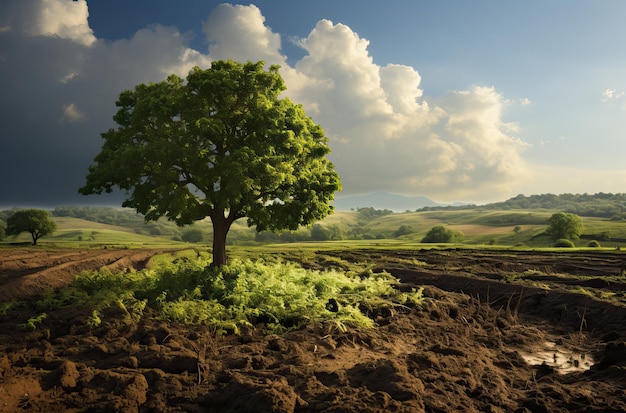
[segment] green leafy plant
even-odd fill
[[[18,329],[26,331],[34,330],[37,328],[37,324],[41,324],[46,317],[47,319],[47,314],[45,313],[40,314],[40,315],[29,318],[25,323],[19,324],[17,326]]]
[[[4,302],[0,303],[0,316],[4,316],[8,314],[7,313],[8,311],[16,306],[16,301],[6,301],[8,302]]]
[[[100,326],[102,322],[101,318],[98,316],[100,315],[98,311],[97,310],[93,310],[92,315],[87,319],[86,324],[89,328],[95,328]]]
[[[218,268],[210,266],[210,259],[206,254],[194,253],[195,258],[188,254],[156,259],[145,270],[116,272],[105,269],[80,273],[73,285],[43,298],[38,306],[49,311],[59,306],[70,305],[91,307],[91,315],[85,322],[89,328],[99,327],[110,316],[121,317],[125,323],[136,322],[142,318],[146,307],[150,306],[164,319],[183,323],[204,324],[221,333],[240,333],[241,329],[261,325],[271,332],[285,331],[309,323],[323,324],[328,323],[335,326],[372,328],[375,324],[372,317],[383,309],[401,309],[422,304],[422,289],[402,293],[397,288],[398,280],[386,272],[375,273],[370,270],[350,271],[337,270],[325,271],[307,270],[293,263],[237,260]],[[329,310],[327,305],[332,300],[337,307]],[[33,319],[26,323],[34,325],[38,320]]]

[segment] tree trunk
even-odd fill
[[[217,267],[221,267],[227,263],[226,246],[226,240],[227,234],[230,228],[231,224],[227,218],[222,218],[218,217],[216,218],[212,218],[213,232],[212,257],[212,266]]]

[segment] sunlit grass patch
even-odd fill
[[[43,297],[37,305],[39,311],[49,311],[62,306],[84,306],[89,317],[84,323],[91,328],[106,324],[107,314],[123,315],[126,323],[140,321],[146,307],[151,308],[163,319],[183,323],[204,324],[221,333],[239,333],[242,328],[252,328],[260,324],[268,331],[281,332],[308,324],[330,324],[344,330],[350,327],[375,327],[373,316],[383,309],[405,308],[421,304],[421,290],[403,293],[397,288],[398,280],[386,272],[374,273],[370,270],[352,271],[317,271],[305,269],[294,263],[257,261],[249,259],[232,260],[230,264],[220,268],[211,268],[209,253],[191,250],[154,257],[146,269],[139,271],[131,270],[116,272],[105,269],[82,272],[73,285]]]

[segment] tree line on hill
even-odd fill
[[[478,209],[493,210],[538,209],[557,210],[582,216],[597,217],[619,220],[626,218],[626,193],[618,193],[616,194],[600,192],[592,195],[588,194],[545,194],[526,196],[521,194],[502,202],[492,203],[480,206],[476,205],[423,207],[417,211],[450,210]]]

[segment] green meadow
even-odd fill
[[[255,249],[263,250],[300,249],[401,247],[429,246],[433,244],[422,244],[421,240],[433,226],[442,225],[462,233],[464,237],[460,245],[468,248],[480,247],[551,248],[555,240],[545,233],[549,217],[559,210],[541,209],[497,210],[491,209],[469,208],[465,209],[449,209],[396,213],[387,212],[378,216],[365,216],[357,211],[339,211],[316,224],[322,228],[322,239],[313,237],[313,228],[302,228],[297,231],[278,233],[257,233],[254,228],[247,227],[245,219],[235,222],[228,235],[229,248],[246,250]],[[93,216],[79,217],[52,215],[58,229],[55,233],[40,240],[41,246],[69,248],[161,248],[209,247],[211,243],[212,231],[210,221],[206,220],[184,227],[178,227],[173,223],[165,220],[147,223],[140,216],[129,210],[118,210],[117,215],[104,220]],[[574,242],[576,247],[586,248],[591,240],[597,240],[603,248],[616,249],[626,245],[626,220],[613,218],[581,216],[584,224],[583,236]],[[0,243],[4,245],[27,244],[31,241],[29,233],[23,233],[17,237],[7,237]],[[191,243],[186,235],[192,232],[199,234]],[[324,240],[324,231],[334,234]]]

